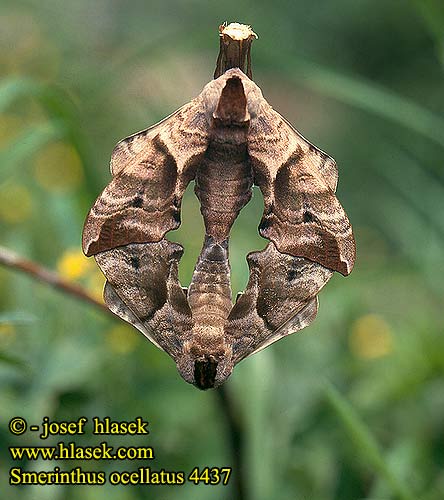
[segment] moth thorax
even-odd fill
[[[245,122],[240,125],[231,123],[227,124],[222,121],[218,118],[213,118],[210,134],[210,145],[206,152],[207,158],[211,148],[217,147],[220,148],[222,158],[221,161],[225,160],[227,156],[230,157],[234,156],[232,161],[244,161],[248,158],[247,145],[249,126],[249,121]],[[239,147],[239,154],[233,151],[232,147]],[[234,157],[238,155],[238,159]]]

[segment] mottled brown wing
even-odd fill
[[[158,124],[125,139],[118,143],[113,152],[110,166],[113,178],[93,205],[86,219],[83,234],[83,251],[88,256],[131,243],[159,242],[169,230],[176,229],[180,224],[180,209],[182,197],[187,185],[194,177],[196,167],[205,152],[208,143],[207,124],[200,96]]]
[[[233,346],[233,357],[236,362],[260,350],[283,337],[299,330],[309,325],[315,318],[317,311],[317,295],[333,274],[331,270],[307,259],[283,254],[278,251],[273,243],[269,243],[265,250],[249,254],[248,259],[250,270],[250,278],[245,292],[240,295],[229,316],[225,331]]]
[[[178,281],[178,263],[183,251],[182,247],[164,239],[157,243],[131,244],[98,254],[94,257],[102,271],[107,277],[104,298],[111,311],[140,330],[149,340],[175,358],[180,354],[183,342],[191,335],[192,322],[191,313],[186,296]]]
[[[264,197],[265,211],[259,228],[262,236],[274,242],[279,251],[296,256],[305,257],[333,270],[348,276],[353,267],[355,258],[355,243],[350,223],[342,207],[334,194],[337,183],[337,169],[334,160],[307,141],[263,100],[257,115],[251,119],[248,143],[248,149],[254,172],[254,183],[260,187]]]
[[[157,347],[162,350],[164,349],[156,342],[152,329],[148,325],[144,325],[131,310],[122,300],[109,282],[106,281],[103,294],[106,305],[114,314],[131,325],[138,330]]]

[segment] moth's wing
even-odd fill
[[[157,342],[149,325],[144,325],[131,310],[122,300],[107,280],[106,282],[103,295],[106,305],[114,314],[130,324],[139,331],[158,348],[163,350],[161,346]]]
[[[355,257],[355,243],[350,223],[346,214],[334,193],[337,185],[337,169],[334,160],[307,141],[263,100],[258,114],[251,119],[248,142],[248,149],[254,173],[254,183],[260,187],[264,197],[264,215],[259,227],[261,235],[274,242],[279,251],[296,256],[305,257],[331,269],[338,271],[345,275],[349,274],[353,268]]]
[[[316,317],[318,310],[318,298],[314,297],[306,303],[302,309],[286,323],[279,328],[271,335],[265,339],[255,347],[255,350],[250,354],[254,354],[264,349],[273,343],[284,337],[303,329],[311,324]]]
[[[183,343],[191,334],[192,321],[191,313],[186,296],[178,280],[178,263],[183,251],[181,246],[164,239],[157,243],[131,244],[96,254],[95,259],[108,281],[105,291],[105,301],[112,311],[139,329],[149,340],[175,358],[180,354]]]
[[[322,175],[329,188],[334,192],[336,191],[338,180],[338,168],[335,160],[323,151],[309,141],[298,131],[281,115],[277,111],[272,110],[286,125],[288,128],[283,132],[291,136],[291,133],[295,134],[292,139],[301,146],[306,153],[306,161],[312,169],[317,169]]]
[[[315,318],[317,311],[317,295],[333,274],[331,270],[305,258],[295,257],[280,253],[273,243],[269,243],[265,250],[249,254],[248,259],[250,270],[250,278],[245,292],[239,296],[228,318],[225,332],[233,347],[233,357],[237,362],[285,336],[297,331],[309,325]]]
[[[180,224],[180,209],[182,197],[187,185],[194,177],[196,167],[206,150],[208,141],[207,123],[200,97],[198,97],[158,124],[120,141],[113,151],[110,166],[113,178],[95,202],[86,219],[83,232],[83,250],[88,256],[130,243],[159,242],[169,230],[176,229]]]

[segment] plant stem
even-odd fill
[[[244,451],[243,440],[243,431],[239,419],[239,413],[236,409],[232,398],[226,386],[223,385],[216,389],[216,393],[219,398],[223,412],[227,423],[230,440],[233,464],[232,462],[235,495],[232,497],[238,500],[246,500],[245,475],[245,470],[243,462]]]
[[[14,252],[4,247],[0,246],[0,265],[10,268],[15,269],[32,276],[36,280],[43,282],[53,287],[69,294],[83,301],[93,305],[108,313],[110,312],[104,303],[98,300],[94,297],[80,285],[68,281],[62,278],[59,274],[40,265],[30,260],[23,258]]]
[[[369,429],[351,405],[328,380],[325,380],[325,395],[328,402],[331,407],[335,412],[349,434],[358,446],[362,455],[371,466],[383,476],[395,495],[400,500],[415,500],[416,496],[410,492],[408,486],[404,485],[392,471],[385,459],[376,440]]]
[[[251,59],[250,53],[252,41],[258,37],[251,29],[250,26],[234,23],[227,25],[222,25],[219,27],[220,41],[220,49],[213,78],[217,78],[223,74],[229,69],[234,68],[239,68],[252,80]]]

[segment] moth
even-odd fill
[[[355,243],[350,222],[335,195],[338,173],[335,161],[305,139],[278,113],[265,100],[259,87],[238,68],[232,68],[206,85],[200,95],[161,122],[120,141],[113,151],[110,166],[113,178],[93,205],[86,219],[83,234],[83,250],[87,256],[93,255],[107,279],[104,294],[105,301],[111,311],[138,329],[154,344],[173,358],[182,377],[202,390],[215,387],[225,381],[237,363],[280,339],[309,325],[316,317],[318,305],[317,295],[335,271],[348,276],[355,262]],[[250,201],[253,184],[259,187],[264,199],[264,212],[259,228],[259,233],[270,241],[265,249],[248,255],[250,278],[245,290],[232,304],[228,247],[230,230],[240,211]],[[189,287],[182,287],[178,278],[178,265],[184,248],[164,238],[166,233],[180,226],[181,201],[186,187],[193,179],[207,233]]]

